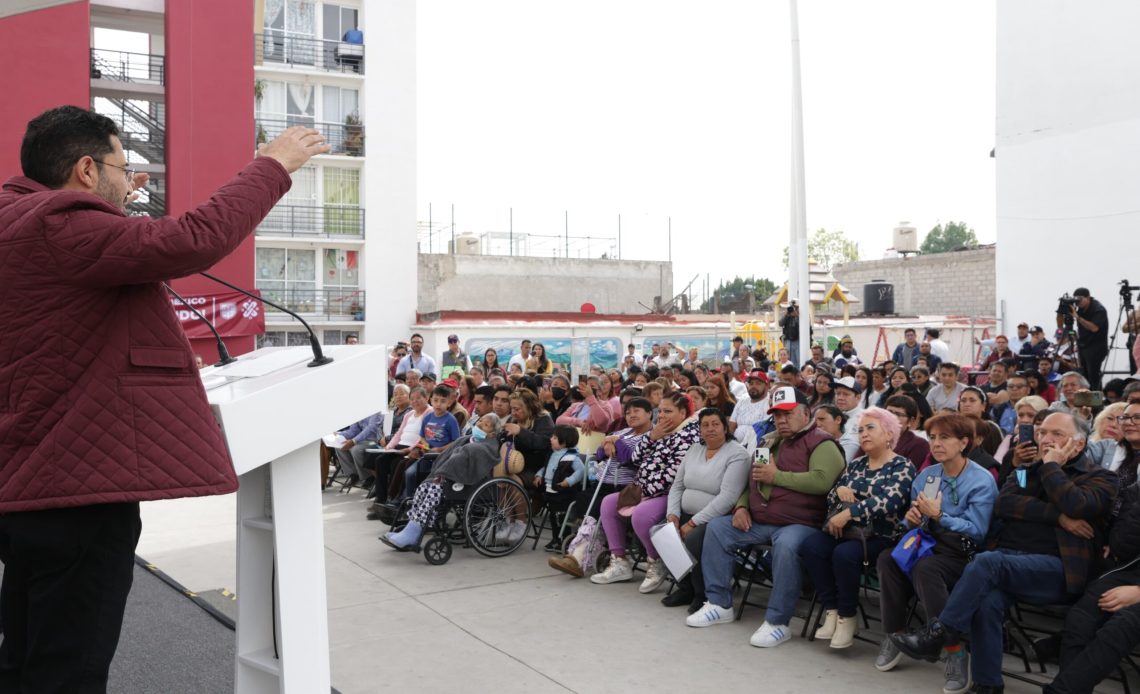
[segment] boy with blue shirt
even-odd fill
[[[438,453],[460,437],[460,429],[457,419],[448,411],[452,390],[441,384],[432,390],[430,400],[431,410],[424,414],[421,424],[420,433],[421,440],[419,446],[420,454]],[[417,472],[422,460],[418,460],[405,469],[405,485],[403,494],[408,497],[413,496],[417,482]]]

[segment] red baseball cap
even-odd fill
[[[757,379],[762,381],[767,384],[771,382],[768,376],[764,371],[760,370],[754,370],[747,375],[747,380]]]

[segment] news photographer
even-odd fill
[[[1097,390],[1101,389],[1101,370],[1108,353],[1109,323],[1106,309],[1101,303],[1092,297],[1090,291],[1084,287],[1079,287],[1073,293],[1072,298],[1061,296],[1057,319],[1058,327],[1070,332],[1075,326],[1077,331],[1077,346],[1081,371],[1089,382],[1092,389]]]
[[[786,313],[780,320],[780,325],[782,329],[782,341],[785,348],[792,363],[798,366],[800,361],[799,340],[799,324],[800,318],[797,304],[793,302],[788,307]]]

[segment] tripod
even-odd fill
[[[1140,291],[1140,287],[1129,285],[1128,280],[1122,280],[1120,284],[1120,303],[1116,327],[1110,339],[1108,350],[1100,369],[1104,374],[1108,363],[1115,348],[1118,337],[1121,331],[1121,327],[1125,320],[1129,320],[1129,334],[1134,333],[1136,328],[1135,311],[1131,295],[1132,291]]]

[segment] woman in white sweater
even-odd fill
[[[704,533],[709,521],[730,512],[747,483],[750,462],[745,448],[728,436],[728,420],[720,409],[709,407],[698,412],[701,440],[688,449],[680,465],[668,495],[667,520],[677,526],[687,548],[695,559],[701,556]],[[667,606],[689,605],[691,614],[705,602],[704,584],[698,563],[688,574],[678,581],[676,590],[661,601]]]

